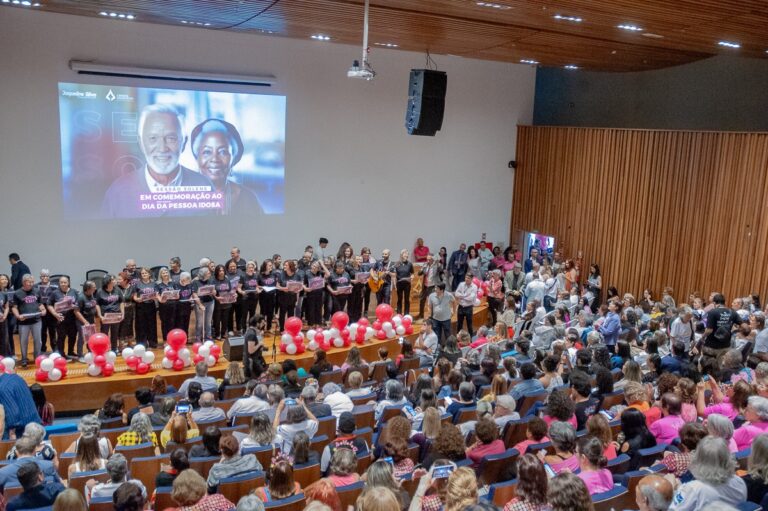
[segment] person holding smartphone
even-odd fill
[[[160,434],[160,442],[163,448],[171,441],[178,445],[183,444],[189,439],[200,436],[199,430],[191,413],[192,409],[191,405],[185,401],[181,401],[172,413],[171,417]]]

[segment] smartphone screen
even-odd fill
[[[180,414],[185,414],[189,412],[190,410],[190,405],[188,404],[180,404],[176,406],[176,412]]]
[[[394,466],[394,462],[392,457],[386,457],[382,460]]]
[[[435,466],[433,470],[432,477],[434,479],[444,479],[448,478],[453,471],[455,467],[452,465],[444,465],[440,466]]]
[[[544,467],[548,477],[550,478],[554,478],[557,475],[550,465],[548,463],[544,463]]]

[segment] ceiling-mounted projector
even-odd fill
[[[354,60],[352,65],[347,72],[347,78],[356,78],[368,80],[372,80],[375,76],[375,72],[369,67],[361,67],[358,60]]]

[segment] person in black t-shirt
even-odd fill
[[[13,355],[13,349],[9,342],[10,336],[9,336],[7,319],[10,313],[9,293],[8,289],[10,281],[9,277],[4,274],[0,274],[0,357],[11,356]]]
[[[118,351],[118,335],[120,322],[108,323],[104,323],[104,315],[108,313],[124,315],[124,304],[121,293],[116,290],[115,279],[114,275],[108,274],[102,279],[102,288],[96,294],[97,315],[101,323],[100,332],[109,335],[111,344],[111,350]]]
[[[42,326],[41,317],[45,315],[47,311],[41,302],[37,291],[33,289],[34,280],[31,275],[27,274],[22,277],[22,287],[13,294],[14,299],[12,307],[13,314],[17,321],[18,325],[22,359],[21,364],[24,369],[28,364],[28,351],[29,335],[33,336],[33,350],[35,360],[41,352],[41,334]]]
[[[200,304],[194,309],[196,323],[195,338],[196,342],[203,342],[209,340],[213,340],[212,329],[212,319],[215,309],[214,305],[215,303],[213,295],[208,294],[201,296],[197,295],[203,288],[208,289],[214,284],[209,267],[201,267],[196,278],[193,282],[193,296]]]
[[[239,335],[244,331],[245,327],[243,320],[243,297],[240,291],[243,273],[243,271],[235,260],[230,260],[225,264],[227,278],[230,280],[231,287],[231,291],[236,293],[236,302],[232,303],[229,309],[228,323],[230,329],[235,335]],[[242,258],[239,262],[243,263],[243,267],[248,264]]]
[[[134,286],[134,291],[133,300],[136,304],[136,342],[152,348],[157,348],[157,309],[155,300],[157,296],[156,284],[151,279],[151,272],[149,268],[143,267],[140,271],[140,280]]]
[[[125,269],[117,275],[115,289],[121,294],[124,314],[123,321],[120,322],[118,332],[118,342],[120,346],[125,345],[135,340],[134,328],[136,312],[136,305],[133,300],[134,290],[133,284],[134,280],[133,273]]]
[[[322,314],[323,291],[325,287],[325,276],[319,261],[313,261],[310,267],[310,271],[304,275],[304,290],[306,294],[305,299],[307,323],[313,328],[322,326],[323,319]]]
[[[729,308],[725,307],[725,299],[723,295],[719,293],[714,293],[712,297],[712,301],[716,306],[706,314],[706,323],[707,327],[703,336],[703,347],[702,354],[707,357],[721,359],[731,346],[731,333],[735,325],[741,324],[742,320],[738,313]]]
[[[348,296],[347,309],[350,320],[350,323],[355,323],[362,317],[363,309],[364,293],[367,288],[367,282],[358,282],[355,276],[359,273],[364,273],[361,256],[354,256],[351,260],[346,269],[352,283],[352,288],[351,292]]]
[[[163,341],[165,341],[169,332],[174,328],[176,316],[176,310],[178,306],[178,300],[162,296],[165,291],[176,291],[178,288],[178,283],[173,281],[170,271],[164,267],[159,270],[159,281],[155,284],[159,304],[158,311],[161,323],[161,333]]]
[[[410,302],[411,278],[414,272],[413,264],[408,260],[409,256],[408,250],[404,249],[400,253],[400,260],[394,266],[394,278],[397,294],[397,304],[396,309],[398,314],[410,314]]]
[[[296,305],[298,296],[301,291],[301,287],[297,287],[295,291],[288,290],[288,282],[294,282],[303,283],[303,275],[298,272],[296,260],[288,260],[283,265],[283,270],[280,274],[278,280],[278,293],[277,297],[279,310],[278,319],[280,332],[284,330],[286,316],[293,315]]]
[[[351,279],[345,268],[343,261],[337,261],[334,265],[334,271],[330,275],[328,279],[327,291],[331,294],[333,303],[332,309],[332,313],[339,311],[343,311],[347,305],[347,302],[350,295],[347,291],[347,287],[351,292]]]
[[[360,253],[361,261],[360,263],[362,272],[369,272],[375,268],[376,260],[371,255],[371,249],[367,247],[363,247]],[[363,308],[362,315],[367,317],[369,311],[371,290],[370,286],[366,284],[363,290]]]
[[[263,352],[266,348],[263,342],[263,335],[266,322],[262,315],[253,315],[249,322],[249,328],[246,330],[244,339],[245,343],[243,351],[243,368],[246,377],[250,379],[258,378],[263,373],[267,366],[263,356]]]
[[[47,352],[49,345],[51,352],[56,350],[57,342],[57,321],[52,315],[47,314],[42,318],[41,341],[41,352]],[[51,293],[58,287],[50,282],[50,272],[47,268],[40,271],[40,281],[35,284],[34,288],[38,294],[40,301],[44,306],[48,304]]]
[[[77,301],[77,308],[73,311],[78,323],[78,330],[77,353],[78,358],[82,360],[83,354],[83,346],[86,340],[83,327],[94,325],[97,311],[96,288],[96,284],[92,281],[86,281],[83,285],[83,290],[79,295]]]
[[[224,340],[228,337],[229,325],[229,314],[233,304],[223,301],[231,293],[233,288],[230,280],[223,265],[216,265],[214,273],[213,284],[216,290],[215,303],[213,315],[213,322],[212,329],[214,338]]]
[[[202,305],[194,294],[194,287],[192,283],[191,274],[187,272],[181,272],[177,286],[179,293],[179,299],[175,310],[176,312],[173,329],[177,328],[182,329],[185,333],[189,334],[189,323],[192,310]]]
[[[278,274],[274,270],[273,262],[267,258],[262,263],[258,277],[258,284],[261,291],[259,295],[260,314],[265,317],[267,324],[266,329],[271,330],[274,317],[277,298],[277,289],[266,290],[265,287],[276,288],[278,279]]]
[[[242,296],[243,308],[242,316],[244,324],[250,324],[250,319],[255,316],[258,303],[260,290],[259,285],[259,276],[256,270],[256,263],[253,261],[248,261],[240,282],[240,288],[238,292]]]
[[[70,288],[70,282],[68,277],[62,276],[59,280],[59,287],[52,292],[49,298],[48,305],[49,315],[57,320],[57,345],[56,349],[59,354],[63,356],[66,354],[67,358],[73,359],[77,358],[75,354],[75,347],[78,329],[74,311],[77,305],[78,296],[77,292]],[[57,313],[56,308],[56,303],[62,303],[65,308],[68,301],[70,308]],[[67,349],[65,353],[65,339]]]

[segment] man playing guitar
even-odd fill
[[[382,253],[382,259],[376,262],[369,278],[369,287],[376,293],[377,303],[381,304],[385,303],[389,304],[391,300],[391,283],[393,279],[394,268],[394,264],[390,259],[390,249],[385,249]]]

